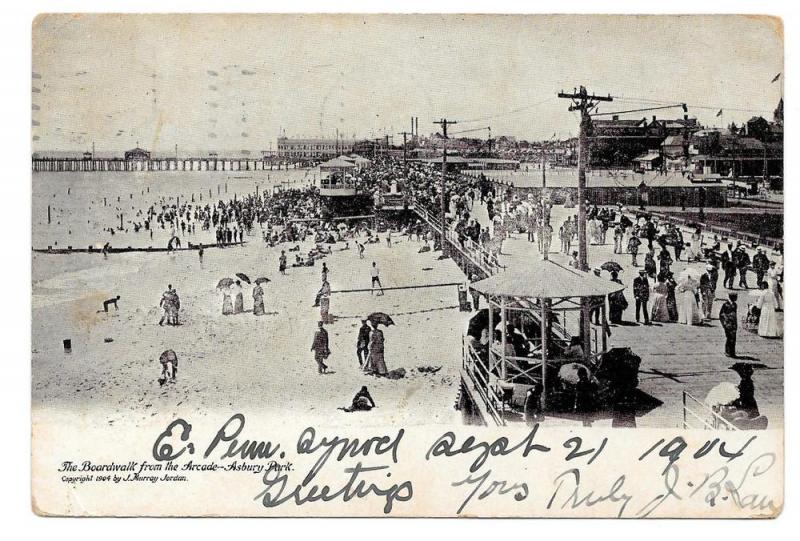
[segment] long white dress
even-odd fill
[[[696,294],[699,284],[697,281],[689,277],[677,284],[676,290],[679,312],[678,322],[687,325],[699,325],[702,320],[700,309],[697,301]]]
[[[779,282],[778,278],[779,272],[776,267],[768,269],[767,274],[767,281],[769,290],[774,294],[776,301],[776,305],[777,309],[783,309],[783,299],[781,294],[779,291]]]
[[[766,289],[760,299],[760,313],[758,329],[758,335],[764,337],[783,337],[783,329],[782,322],[780,321],[776,312],[777,300],[772,290]]]
[[[685,250],[687,261],[691,261],[697,259],[700,255],[700,247],[702,240],[702,235],[692,234],[689,241],[688,245]]]

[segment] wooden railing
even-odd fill
[[[698,428],[713,430],[721,430],[738,431],[736,427],[722,417],[711,408],[687,392],[683,391],[683,429]],[[692,426],[692,421],[698,421],[701,426]]]
[[[496,255],[492,253],[483,246],[476,243],[471,239],[465,238],[463,242],[459,241],[457,234],[448,228],[445,228],[445,239],[449,242],[450,246],[475,265],[482,269],[488,275],[493,275],[505,268],[499,261]],[[414,202],[413,210],[430,226],[440,235],[442,230],[441,221],[438,216],[428,211],[425,207]]]
[[[504,403],[497,390],[490,385],[488,364],[489,360],[485,363],[481,360],[479,355],[470,343],[464,343],[465,354],[462,357],[463,368],[468,374],[474,385],[474,389],[480,396],[487,410],[494,420],[499,425],[504,425]]]

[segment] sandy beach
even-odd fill
[[[450,423],[459,418],[454,408],[461,352],[461,327],[465,314],[459,314],[456,287],[395,291],[378,297],[365,293],[333,294],[330,311],[338,319],[328,327],[331,343],[330,374],[319,375],[309,348],[320,312],[311,305],[320,283],[320,263],[313,267],[289,268],[286,276],[278,275],[278,257],[284,245],[270,248],[263,243],[257,227],[244,247],[206,250],[202,264],[194,250],[172,254],[115,254],[104,260],[102,254],[33,255],[33,409],[47,408],[65,410],[98,423],[131,424],[156,416],[203,415],[209,411],[247,411],[278,418],[297,415],[331,424],[383,424]],[[451,260],[438,261],[436,253],[417,254],[420,244],[395,237],[391,249],[385,243],[368,245],[363,261],[354,249],[339,251],[345,244],[339,243],[325,260],[330,270],[329,279],[334,290],[369,287],[369,265],[376,260],[385,286],[462,281],[463,275]],[[391,314],[396,324],[385,329],[388,369],[405,368],[407,377],[399,380],[378,379],[361,373],[355,351],[360,318],[376,310]],[[244,283],[245,314],[222,316],[222,296],[215,288],[218,279],[238,272],[272,279],[265,287],[266,316],[253,316],[251,289]],[[161,311],[157,303],[169,283],[178,290],[181,300],[180,327],[158,326]],[[159,356],[164,349],[174,349],[180,359],[177,383],[160,387],[157,381],[160,371]],[[379,407],[368,413],[346,413],[336,408],[349,405],[352,395],[366,384]],[[101,312],[103,300],[120,294],[119,311]],[[434,375],[417,372],[419,366],[442,366]],[[64,353],[62,339],[72,339],[72,353]],[[34,223],[34,239],[44,226]],[[41,178],[34,178],[35,200]],[[300,245],[306,252],[311,242]],[[72,200],[81,192],[73,189]]]

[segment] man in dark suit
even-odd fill
[[[738,308],[736,303],[738,296],[736,293],[730,293],[729,298],[721,307],[719,313],[719,318],[726,336],[725,349],[725,354],[730,357],[736,357],[735,349],[736,347],[736,338],[738,326]]]
[[[751,261],[749,256],[743,246],[739,246],[734,254],[734,259],[736,266],[739,271],[739,287],[745,289],[749,289],[747,282],[747,274]]]
[[[636,304],[636,321],[640,322],[640,309],[643,313],[644,321],[644,325],[650,325],[647,302],[648,304],[650,287],[646,275],[646,271],[643,269],[639,271],[639,277],[635,278],[633,284],[634,295]]]
[[[723,287],[730,289],[734,289],[734,279],[736,270],[736,266],[733,247],[733,243],[729,243],[726,251],[722,253],[721,258],[722,266],[724,273]]]
[[[324,328],[324,321],[318,321],[318,329],[314,336],[311,348],[315,356],[315,361],[318,367],[318,371],[321,375],[326,372],[328,368],[324,361],[330,356],[328,332]]]
[[[759,247],[756,254],[752,257],[752,266],[755,273],[757,282],[755,287],[760,287],[763,282],[764,284],[764,277],[768,270],[770,265],[770,261],[764,253],[763,249]]]
[[[362,320],[362,325],[359,330],[357,342],[357,354],[360,367],[363,367],[368,355],[368,344],[369,344],[371,328],[368,324],[368,320]]]

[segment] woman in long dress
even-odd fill
[[[691,236],[688,244],[686,250],[687,261],[694,261],[699,259],[701,251],[700,246],[702,242],[702,236],[700,228],[697,228]]]
[[[382,332],[374,322],[372,331],[370,335],[368,358],[367,363],[365,363],[365,370],[371,373],[381,376],[386,375],[388,371],[385,363],[384,354],[384,337]]]
[[[230,290],[226,288],[223,292],[223,298],[222,315],[231,315],[234,313]]]
[[[780,272],[777,267],[774,261],[770,263],[767,273],[767,281],[769,289],[776,299],[776,310],[783,310],[783,298],[779,281]]]
[[[676,289],[679,301],[679,315],[678,322],[687,325],[696,325],[700,324],[702,318],[697,299],[697,294],[699,283],[690,276],[686,276],[678,285]]]
[[[762,285],[763,290],[760,300],[760,315],[758,327],[758,335],[762,337],[775,338],[783,336],[783,326],[776,313],[777,304],[777,300],[774,294],[766,283]]]
[[[253,312],[254,316],[260,316],[265,315],[265,311],[263,295],[264,295],[263,289],[260,284],[256,284],[252,292],[254,305]]]
[[[320,317],[321,321],[328,323],[332,322],[329,314],[330,300],[331,289],[329,283],[325,280],[322,285],[318,293],[319,297],[320,307]]]
[[[668,307],[667,303],[668,287],[665,281],[665,276],[659,275],[657,283],[654,285],[653,290],[651,321],[656,322],[670,322]]]
[[[234,313],[239,314],[244,311],[243,298],[243,294],[241,286],[241,282],[237,279],[235,287]]]
[[[670,322],[678,322],[678,307],[676,293],[677,284],[674,278],[674,274],[670,272],[666,274],[665,283],[667,287],[667,309]]]

